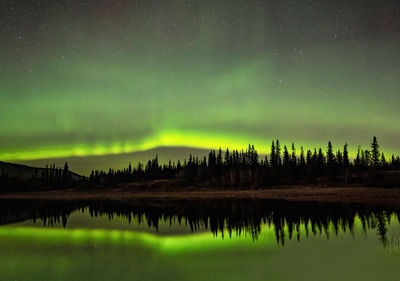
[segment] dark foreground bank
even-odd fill
[[[114,200],[154,198],[167,199],[209,199],[240,198],[247,199],[251,198],[258,199],[277,199],[289,201],[347,203],[360,203],[370,205],[400,208],[400,190],[391,188],[346,187],[312,187],[308,186],[282,187],[252,190],[203,189],[189,188],[176,190],[172,189],[155,189],[151,192],[123,187],[111,189],[91,190],[88,191],[68,190],[29,192],[8,193],[0,194],[0,199],[30,199],[63,200],[110,199]]]

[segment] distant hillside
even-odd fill
[[[20,164],[9,163],[0,161],[0,175],[5,174],[12,178],[17,177],[25,179],[31,179],[29,178],[35,177],[39,178],[44,174],[45,170],[45,168],[41,168],[28,166]],[[73,172],[69,172],[74,180],[79,180],[82,176]]]
[[[135,166],[139,162],[146,164],[148,160],[154,158],[157,154],[160,164],[168,163],[169,159],[175,163],[179,160],[183,162],[184,158],[188,159],[191,153],[194,157],[202,157],[208,155],[209,150],[187,147],[159,147],[153,149],[129,153],[97,156],[71,157],[48,159],[43,159],[24,161],[15,161],[18,163],[32,166],[43,167],[47,164],[54,164],[57,166],[62,167],[66,161],[71,169],[83,175],[89,176],[91,171],[96,169],[108,171],[109,168],[118,169],[128,168],[129,163]]]

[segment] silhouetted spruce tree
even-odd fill
[[[299,170],[298,167],[298,161],[297,159],[295,146],[293,142],[291,147],[292,151],[291,156],[291,167],[290,171],[292,180],[295,181],[298,177]]]
[[[286,146],[287,145],[283,146],[283,159],[282,168],[283,175],[286,181],[291,175],[291,163],[289,153]]]
[[[275,147],[275,143],[273,140],[272,142],[270,156],[270,163],[272,168],[276,168],[277,164],[276,152]]]
[[[346,142],[343,149],[343,165],[346,169],[348,167],[350,162],[349,163],[348,149],[348,145]]]
[[[305,167],[306,165],[305,159],[303,146],[301,146],[300,159],[300,167]]]
[[[267,168],[268,170],[269,166],[269,162],[268,157],[269,156],[265,155],[264,165],[266,169]]]
[[[292,151],[291,160],[294,166],[298,165],[297,164],[296,151],[294,143],[292,141]]]
[[[227,148],[227,149],[224,156],[224,162],[227,167],[230,168],[231,165],[229,148]]]
[[[329,140],[328,144],[327,155],[327,164],[330,168],[331,167],[334,165],[334,160],[335,162],[333,151],[331,142]]]
[[[343,166],[343,156],[341,151],[339,149],[336,154],[336,164],[339,169],[341,169]]]
[[[152,161],[149,159],[147,163],[145,168],[145,172],[148,174],[150,174],[152,167]]]
[[[216,163],[218,167],[222,167],[222,151],[221,146],[218,151],[217,157],[216,159]]]
[[[276,142],[275,155],[277,163],[277,165],[279,168],[282,164],[281,159],[281,150],[279,141],[277,138]]]
[[[141,164],[141,162],[138,163],[137,172],[141,174],[142,172],[143,174],[144,169],[143,164]],[[180,163],[178,159],[179,165]]]
[[[311,150],[307,150],[306,159],[306,164],[307,166],[311,164],[312,162],[312,154]]]
[[[344,181],[346,185],[348,183],[349,173],[349,165],[350,165],[348,153],[348,145],[346,142],[343,149],[343,161],[344,177]]]
[[[254,168],[258,166],[258,164],[259,160],[257,151],[255,149],[254,145],[251,145],[251,153],[250,160],[251,158],[250,165]]]
[[[371,144],[371,150],[372,164],[375,169],[379,166],[380,158],[379,146],[377,140],[377,139],[374,135],[373,140],[373,142]]]
[[[331,142],[329,140],[328,145],[326,157],[327,159],[327,168],[328,176],[332,181],[335,176],[335,157],[333,153],[333,150]]]
[[[362,150],[362,155],[365,155],[363,156],[364,162],[364,167],[367,168],[370,166],[371,162],[371,155],[369,150],[364,150],[363,152]]]
[[[317,176],[323,176],[325,171],[325,158],[321,148],[319,148],[318,153],[316,167],[317,165]]]
[[[311,180],[312,178],[313,169],[314,169],[312,161],[312,154],[311,150],[307,150],[306,159],[306,171],[308,180]]]
[[[286,170],[290,165],[290,160],[288,151],[286,145],[284,146],[283,161],[283,166]]]
[[[356,159],[354,161],[354,165],[357,175],[358,180],[360,183],[361,179],[361,171],[363,167],[362,159],[363,155],[361,151],[361,146],[358,146],[358,149]]]
[[[381,153],[381,165],[384,169],[387,168],[387,164],[384,153]]]

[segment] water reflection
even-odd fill
[[[263,223],[274,228],[277,244],[285,245],[285,240],[295,238],[300,241],[300,237],[304,233],[307,237],[311,234],[324,234],[328,239],[331,234],[337,235],[341,232],[353,232],[356,217],[358,217],[365,233],[369,229],[375,229],[383,246],[389,246],[399,243],[398,237],[387,237],[388,226],[394,219],[398,224],[400,211],[378,207],[369,207],[358,204],[344,204],[300,202],[291,202],[275,200],[237,200],[233,199],[215,200],[182,200],[143,199],[139,200],[122,200],[118,201],[106,200],[77,201],[33,200],[0,200],[0,224],[7,224],[29,220],[36,222],[39,218],[45,227],[61,223],[64,228],[68,226],[68,221],[72,212],[76,211],[87,212],[94,218],[105,216],[110,220],[116,217],[125,219],[129,225],[134,219],[139,225],[146,224],[150,228],[157,230],[161,221],[166,222],[171,226],[176,224],[189,226],[191,233],[203,229],[208,229],[216,236],[225,234],[248,235],[254,240],[258,240]]]

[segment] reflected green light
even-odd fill
[[[65,229],[51,228],[29,227],[10,227],[6,226],[0,227],[0,238],[32,239],[47,243],[57,242],[64,243],[96,243],[113,244],[135,245],[139,244],[147,246],[163,253],[173,253],[194,252],[213,249],[218,249],[234,247],[277,247],[276,236],[275,230],[273,226],[262,225],[260,233],[255,241],[251,235],[244,233],[240,235],[234,232],[230,233],[226,230],[216,236],[210,232],[205,232],[186,235],[158,236],[150,233],[129,231],[98,229],[91,230],[87,229]],[[299,233],[304,235],[306,228],[311,232],[311,222],[302,223],[299,229]],[[362,224],[359,217],[355,217],[354,224],[354,230],[358,231],[362,229]],[[397,217],[394,213],[389,220],[395,221]],[[288,235],[288,226],[285,225],[283,231]],[[328,232],[332,229],[333,225],[331,221]],[[293,235],[296,236],[296,230]],[[329,233],[323,233],[328,236]]]
[[[302,237],[300,243],[286,241],[285,247],[278,246],[275,240],[275,228],[263,225],[258,240],[253,241],[250,236],[239,236],[233,233],[231,238],[225,230],[223,240],[220,234],[216,237],[209,232],[175,236],[158,236],[152,234],[128,231],[97,229],[61,229],[53,228],[0,226],[1,253],[0,258],[0,279],[9,280],[83,280],[172,280],[225,280],[229,278],[233,280],[265,280],[266,276],[274,280],[310,280],[310,272],[318,276],[314,280],[337,280],[338,272],[341,280],[347,280],[347,276],[359,276],[364,272],[363,280],[379,280],[379,276],[389,276],[388,280],[397,280],[398,259],[384,250],[377,243],[375,230],[368,231],[368,238],[363,234],[360,222],[356,217],[354,233],[341,234],[335,239],[327,239],[317,232],[317,238],[306,239]],[[389,233],[394,234],[393,229],[389,228]],[[303,223],[301,231],[306,229]],[[332,275],[332,279],[325,278]]]
[[[0,227],[0,237],[4,238],[29,239],[40,241],[44,243],[76,243],[80,244],[85,243],[113,243],[130,245],[138,244],[145,245],[164,253],[178,253],[213,249],[240,246],[255,246],[259,245],[268,246],[273,246],[276,244],[273,229],[269,228],[265,228],[260,235],[259,243],[255,244],[253,239],[249,236],[239,236],[235,234],[230,235],[226,230],[224,234],[225,238],[220,235],[216,237],[212,233],[208,232],[189,235],[171,236],[158,236],[153,234],[128,231],[95,229],[97,230],[77,229],[69,230],[53,228],[55,229],[28,227]]]

